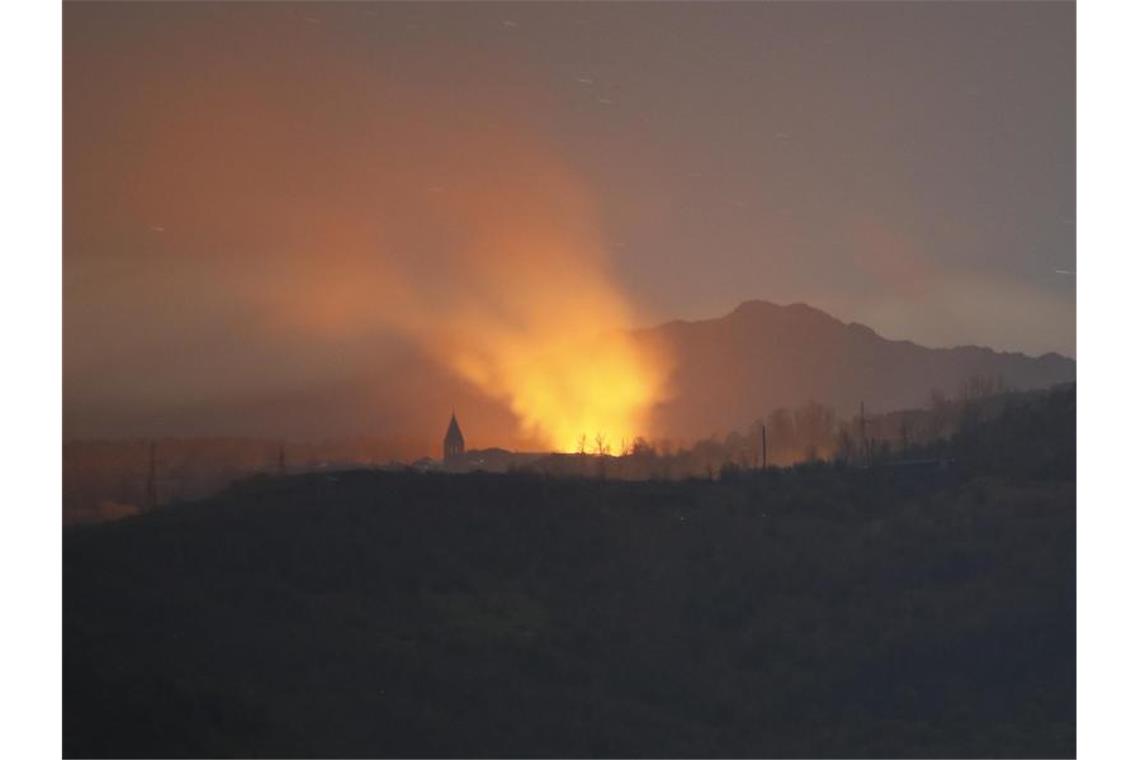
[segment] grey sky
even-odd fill
[[[603,198],[600,204],[622,279],[642,305],[657,317],[718,315],[747,297],[808,301],[847,318],[864,320],[889,335],[940,345],[977,342],[1004,349],[1075,352],[1075,270],[1075,86],[1074,5],[1066,3],[709,3],[388,7],[377,18],[400,17],[389,31],[431,45],[459,38],[513,58],[550,91],[545,123]]]

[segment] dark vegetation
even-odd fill
[[[1056,446],[1050,430],[1031,431],[1013,427],[1017,418],[1024,424],[1052,425],[1056,417],[1043,418],[1041,408],[1055,415],[1064,411],[1040,403],[1049,396],[1074,399],[1071,384],[1030,391],[1007,389],[1001,376],[974,375],[962,383],[952,399],[940,390],[932,390],[925,407],[881,413],[861,411],[843,420],[831,406],[811,400],[790,408],[778,407],[742,429],[679,446],[666,439],[648,441],[643,438],[612,443],[603,436],[580,438],[578,454],[516,455],[503,451],[475,451],[453,471],[495,470],[636,480],[710,478],[769,466],[785,467],[824,462],[855,467],[951,456],[950,439],[963,434],[957,445],[979,468],[986,461],[990,471],[1005,471],[1022,447]],[[967,438],[972,432],[1003,414],[1007,440],[992,440],[993,430],[974,442]],[[1074,459],[1075,438],[1055,457]],[[986,453],[974,455],[975,445],[991,447]]]
[[[315,443],[283,442],[279,440],[248,438],[161,438],[157,439],[67,441],[63,446],[63,520],[66,525],[115,519],[147,511],[150,455],[154,454],[154,496],[160,505],[200,499],[214,495],[236,480],[260,473],[273,473],[367,466],[391,461],[391,442],[379,439],[351,438]]]
[[[450,472],[525,472],[556,476],[637,480],[711,478],[719,474],[757,468],[762,465],[786,467],[807,462],[829,461],[854,465],[940,454],[948,437],[1050,392],[1046,390],[1007,390],[1002,376],[975,374],[964,380],[950,398],[942,390],[933,389],[923,407],[886,412],[865,411],[843,419],[832,406],[816,401],[775,409],[735,431],[685,444],[667,438],[612,440],[601,434],[580,437],[577,454],[519,453],[501,449],[471,450],[445,467]],[[402,470],[408,466],[391,458],[391,442],[381,438],[351,438],[314,442],[229,438],[70,441],[63,446],[63,520],[65,525],[120,519],[163,506],[212,497],[233,482],[259,474],[293,474],[362,468]],[[424,458],[412,466],[423,471],[446,469],[439,459]]]
[[[1007,401],[995,415],[966,419],[958,433],[919,452],[955,464],[928,468],[885,459],[868,468],[834,463],[765,471],[732,468],[714,480],[628,482],[520,474],[457,475],[359,471],[250,479],[213,498],[111,523],[73,528],[64,533],[64,751],[67,756],[865,756],[1050,757],[1075,755],[1075,391],[1071,388]]]

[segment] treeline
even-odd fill
[[[523,464],[516,469],[545,472],[549,474],[628,479],[659,479],[714,478],[762,468],[827,463],[843,466],[868,466],[923,458],[952,457],[955,440],[971,453],[964,454],[974,464],[986,457],[1007,460],[1021,450],[1005,441],[979,447],[976,439],[983,424],[997,419],[1012,409],[1032,419],[1035,404],[1059,397],[1070,400],[1075,414],[1075,385],[1069,384],[1045,391],[1011,391],[999,377],[977,376],[965,381],[953,398],[939,390],[932,390],[925,408],[876,413],[868,409],[843,419],[830,406],[811,400],[796,407],[775,409],[737,432],[701,439],[688,446],[677,446],[670,440],[621,442],[614,453],[602,435],[589,442],[583,437],[577,455],[556,455]],[[1044,430],[1024,443],[1043,447],[1053,439]],[[1040,411],[1039,426],[1056,417],[1055,409]],[[1075,447],[1075,421],[1070,435],[1060,437]],[[1007,434],[1017,438],[1024,433],[1013,429]]]
[[[551,475],[634,480],[703,478],[708,479],[769,467],[785,467],[815,463],[861,466],[918,457],[946,457],[950,440],[1000,415],[1008,407],[1018,407],[1048,395],[1048,391],[1018,392],[1007,390],[999,377],[976,376],[964,383],[953,397],[933,390],[925,408],[886,412],[870,410],[842,419],[832,407],[812,400],[792,408],[776,408],[739,430],[685,444],[669,440],[610,441],[603,435],[580,439],[577,454],[520,454],[499,449],[471,452],[459,470],[496,472],[527,471]],[[221,438],[74,442],[63,445],[63,515],[65,524],[121,518],[157,506],[205,498],[237,480],[258,474],[284,474],[364,467],[398,469],[404,466],[392,460],[393,441],[364,438],[305,443],[259,439]],[[992,463],[1016,453],[1007,444],[978,447]],[[1043,437],[1029,439],[1028,446],[1039,445]],[[437,469],[439,462],[424,460]]]

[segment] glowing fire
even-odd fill
[[[364,229],[350,219],[337,220],[334,234],[323,235],[324,255],[299,250],[282,280],[269,281],[270,297],[281,301],[278,310],[302,327],[337,334],[380,328],[409,336],[422,350],[513,412],[523,437],[558,451],[576,451],[583,443],[593,452],[600,434],[614,451],[648,432],[648,414],[664,397],[668,358],[634,340],[622,329],[632,326],[633,313],[608,271],[606,254],[582,187],[543,156],[543,184],[518,186],[502,177],[492,184],[477,172],[451,181],[446,192],[392,201],[404,213]],[[420,246],[421,230],[446,230],[443,245]],[[371,238],[381,241],[373,247],[361,243]]]
[[[654,366],[624,338],[612,335],[586,344],[589,350],[558,352],[538,357],[527,366],[520,367],[511,386],[511,406],[525,426],[545,434],[556,450],[571,451],[577,448],[580,440],[592,441],[598,433],[617,446],[620,441],[632,442],[634,437],[645,432],[646,414],[660,393]]]
[[[503,199],[505,206],[478,204],[475,240],[461,255],[449,258],[449,265],[464,271],[463,285],[450,294],[455,309],[428,309],[421,315],[433,334],[422,342],[440,349],[438,357],[488,395],[506,403],[518,419],[522,432],[559,451],[575,451],[583,435],[591,443],[601,433],[614,448],[646,431],[648,412],[663,397],[664,358],[636,343],[621,328],[631,326],[631,311],[607,270],[604,246],[596,238],[589,208],[575,184],[549,173],[538,204],[514,196]],[[522,208],[526,222],[500,219],[496,207]]]
[[[135,216],[193,232],[195,268],[208,272],[209,287],[226,289],[227,302],[247,305],[274,330],[267,342],[361,346],[397,334],[514,413],[522,440],[569,452],[601,433],[613,448],[646,432],[647,415],[664,394],[665,361],[621,332],[635,321],[631,307],[612,276],[592,191],[567,160],[564,144],[548,138],[546,126],[531,117],[528,97],[545,97],[543,89],[527,90],[523,70],[508,60],[500,69],[473,50],[470,64],[488,67],[478,82],[512,81],[510,88],[439,85],[451,78],[426,76],[415,87],[383,76],[369,56],[355,58],[337,50],[320,68],[309,65],[310,56],[283,56],[253,67],[223,58],[211,88],[165,86],[192,94],[168,104],[147,119],[148,148],[130,155],[163,156],[129,172]],[[322,109],[303,108],[296,92],[321,92]],[[201,72],[174,68],[165,76],[199,82]],[[326,363],[300,359],[297,363],[316,377]],[[431,71],[431,51],[424,51],[424,65]],[[493,443],[502,430],[483,434]]]
[[[304,327],[337,334],[379,327],[411,337],[425,352],[513,412],[524,437],[559,451],[577,451],[584,436],[591,452],[600,434],[613,449],[648,432],[647,421],[653,406],[664,398],[668,358],[632,339],[622,328],[631,327],[632,313],[606,271],[603,247],[581,228],[573,235],[562,226],[557,233],[531,225],[504,239],[495,225],[512,226],[477,206],[445,219],[463,243],[434,251],[428,275],[421,268],[423,256],[409,262],[389,249],[366,256],[350,234],[338,243],[336,256],[298,255],[296,270],[271,286],[272,297],[284,300],[280,310]]]
[[[400,329],[416,336],[420,345],[487,395],[506,404],[514,414],[525,437],[536,439],[555,451],[576,451],[584,438],[592,451],[600,434],[614,448],[646,433],[649,411],[664,396],[665,359],[653,350],[638,344],[622,329],[632,322],[628,306],[607,275],[602,247],[586,235],[576,236],[560,230],[561,239],[533,226],[506,240],[496,232],[489,241],[451,252],[446,264],[461,275],[462,287],[448,288],[444,300],[429,300],[421,282],[391,273],[386,281],[402,283],[388,303],[401,303],[404,320]],[[526,255],[529,250],[540,250],[542,255]]]
[[[646,432],[646,417],[652,405],[662,397],[660,359],[632,342],[627,335],[611,331],[585,335],[585,330],[599,327],[591,321],[584,325],[567,325],[553,333],[523,329],[515,334],[506,326],[483,325],[478,329],[484,337],[473,351],[458,351],[454,358],[455,369],[486,392],[507,402],[527,434],[544,439],[553,450],[575,451],[584,443],[592,450],[599,434],[615,448]]]

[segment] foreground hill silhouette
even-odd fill
[[[949,469],[805,467],[683,482],[620,482],[519,475],[435,475],[357,471],[244,481],[213,499],[108,524],[73,528],[64,533],[64,749],[66,756],[862,756],[1057,757],[1075,754],[1075,390],[1071,387],[1010,404],[1004,414],[964,430],[940,449],[957,463]]]
[[[970,377],[1001,378],[1010,389],[1029,390],[1075,381],[1075,361],[1055,353],[1034,358],[975,346],[942,349],[926,348],[909,341],[889,340],[859,323],[844,323],[818,309],[803,304],[779,305],[764,301],[748,301],[724,317],[698,321],[676,321],[635,333],[639,340],[662,347],[676,360],[670,385],[674,398],[654,414],[658,434],[690,438],[730,431],[778,407],[792,407],[810,399],[832,406],[843,416],[857,412],[860,402],[879,412],[923,406],[934,389],[953,397]]]

